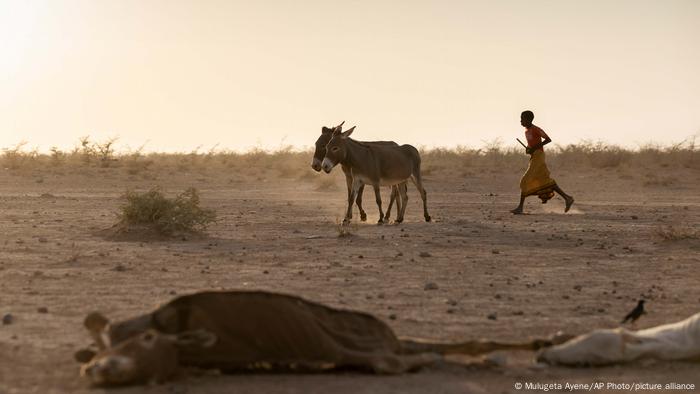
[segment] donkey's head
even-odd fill
[[[336,128],[333,132],[331,137],[326,147],[325,157],[323,158],[322,167],[325,172],[329,174],[335,166],[346,158],[348,149],[347,142],[348,137],[352,134],[356,126],[354,126],[343,133],[340,128]]]
[[[331,128],[324,126],[322,128],[322,132],[315,144],[315,148],[314,155],[312,161],[311,167],[317,172],[321,171],[322,167],[322,161],[326,154],[326,146],[332,137],[335,130],[341,130],[344,123],[344,121],[337,126]]]

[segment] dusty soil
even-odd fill
[[[482,337],[507,341],[548,335],[558,330],[577,334],[593,328],[614,327],[640,297],[646,297],[648,313],[637,324],[638,328],[679,320],[699,311],[700,240],[663,238],[659,230],[697,231],[700,217],[700,170],[676,169],[672,178],[661,177],[668,169],[551,169],[562,187],[576,197],[575,210],[565,215],[560,197],[543,206],[533,199],[526,204],[527,215],[511,216],[518,194],[517,185],[522,167],[498,170],[471,169],[457,173],[430,171],[425,177],[433,223],[423,223],[418,194],[412,186],[405,224],[376,226],[377,211],[373,196],[366,192],[365,205],[370,221],[349,226],[352,236],[338,237],[338,222],[343,216],[345,201],[344,183],[338,170],[333,175],[338,187],[317,192],[319,179],[328,175],[281,176],[277,170],[224,171],[196,170],[131,174],[120,169],[0,170],[0,314],[12,313],[13,323],[0,326],[0,393],[93,392],[78,376],[79,365],[72,360],[73,352],[90,342],[80,323],[88,311],[99,310],[116,320],[140,313],[177,295],[207,289],[265,289],[295,294],[333,306],[368,311],[388,322],[398,334],[448,340]],[[121,389],[117,392],[182,393],[260,392],[265,393],[482,393],[515,392],[516,382],[700,383],[698,364],[646,362],[623,366],[591,369],[537,368],[528,353],[510,353],[504,366],[492,367],[445,364],[403,376],[373,376],[347,373],[319,375],[205,375],[185,377],[163,386]],[[119,242],[101,237],[101,231],[112,226],[125,189],[147,189],[155,184],[174,194],[194,185],[201,192],[203,206],[216,208],[219,220],[205,236],[186,239]],[[436,290],[424,290],[427,282],[438,284]]]

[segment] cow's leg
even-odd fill
[[[418,368],[431,365],[443,359],[441,355],[434,353],[418,353],[420,354],[400,355],[391,354],[385,355],[370,355],[366,357],[365,365],[369,366],[375,373],[382,374],[397,374],[415,370]]]
[[[364,189],[364,184],[358,189],[356,199],[356,204],[359,210],[361,222],[362,220],[363,222],[367,220],[367,215],[362,206],[362,200]]]
[[[422,179],[420,173],[420,167],[418,166],[414,171],[413,175],[411,177],[412,180],[419,192],[421,196],[423,202],[424,212],[424,217],[426,222],[431,222],[431,217],[428,212],[427,203],[427,193],[424,188],[422,183]]]
[[[384,214],[382,207],[382,203],[380,190],[379,185],[375,183],[373,186],[375,194],[375,197],[379,212],[379,217],[378,224],[383,224],[383,220]]]

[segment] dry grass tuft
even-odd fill
[[[338,238],[345,238],[352,237],[356,236],[356,232],[358,228],[356,223],[351,225],[345,224],[337,218],[336,223],[336,230],[338,234]]]
[[[196,189],[190,188],[173,198],[167,198],[159,189],[155,188],[145,193],[129,191],[125,193],[126,204],[121,207],[120,220],[117,226],[127,231],[130,226],[148,227],[164,235],[172,235],[178,233],[187,233],[204,231],[208,225],[215,221],[216,215],[213,210],[199,207],[199,196]]]

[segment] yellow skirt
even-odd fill
[[[537,195],[541,199],[543,204],[554,196],[554,187],[556,187],[556,182],[551,177],[545,162],[545,156],[543,150],[536,150],[531,156],[527,170],[521,179],[520,184],[521,193],[525,196]]]

